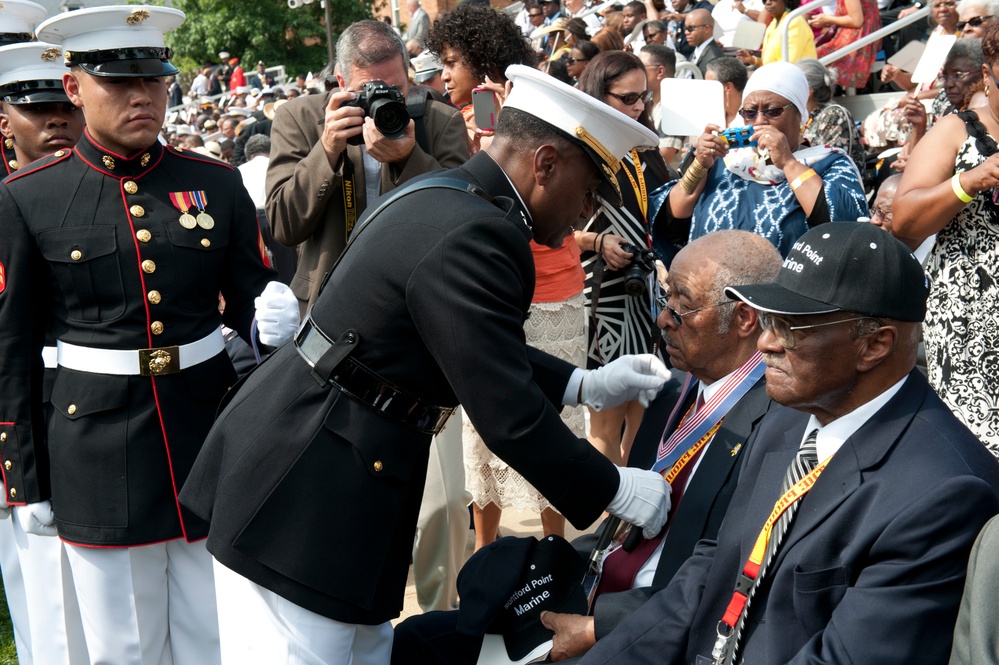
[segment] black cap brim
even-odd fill
[[[175,75],[179,73],[179,69],[168,61],[155,59],[136,59],[132,60],[115,60],[96,64],[86,63],[78,63],[82,70],[94,76],[105,77],[145,78]]]
[[[727,297],[745,302],[756,309],[777,314],[798,315],[823,314],[841,310],[838,307],[797,294],[778,284],[763,284],[728,286],[723,290]]]
[[[604,160],[586,144],[573,139],[584,151],[588,155],[595,165],[601,176],[601,181],[597,189],[598,194],[606,201],[612,205],[619,207],[623,205],[623,200],[619,184],[616,175],[609,171]]]
[[[5,95],[2,99],[5,103],[16,105],[21,105],[47,103],[71,103],[65,92],[61,90],[35,90]]]

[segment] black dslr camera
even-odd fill
[[[380,81],[376,80],[367,82],[361,91],[357,93],[355,99],[345,104],[345,106],[356,106],[364,110],[365,114],[373,119],[376,126],[383,135],[390,139],[398,139],[403,136],[410,120],[405,98],[399,89]],[[364,143],[363,135],[359,134],[347,140],[350,145],[360,145]]]
[[[647,276],[655,270],[656,253],[652,250],[641,248],[629,243],[620,243],[621,248],[625,251],[632,254],[631,263],[624,269],[625,291],[632,296],[640,296],[645,292]]]

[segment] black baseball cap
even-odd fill
[[[564,539],[554,535],[543,539],[507,537],[498,540],[474,553],[459,572],[457,587],[461,599],[457,627],[458,632],[470,635],[502,635],[502,646],[489,662],[503,662],[504,657],[512,663],[520,661],[553,637],[553,633],[541,624],[540,616],[543,611],[586,614],[587,606],[581,583],[586,570],[586,563],[577,551]]]
[[[920,263],[906,246],[875,225],[864,222],[838,222],[824,224],[811,229],[798,239],[785,259],[774,283],[767,284],[727,286],[724,293],[731,298],[741,300],[762,311],[792,315],[822,314],[837,311],[847,311],[878,318],[887,318],[901,321],[920,322],[925,318],[929,281]]]

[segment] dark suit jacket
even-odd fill
[[[716,59],[724,56],[724,52],[721,46],[712,38],[708,45],[694,64],[699,68],[702,74],[706,74],[708,64]]]
[[[766,579],[753,599],[742,652],[747,663],[845,663],[879,665],[886,663],[946,663],[970,550],[981,525],[999,511],[999,466],[982,444],[953,416],[916,370],[912,372],[898,394],[842,445],[803,502]],[[694,663],[698,656],[710,656],[717,628],[752,545],[778,497],[784,473],[800,445],[809,416],[794,410],[778,407],[764,419],[750,444],[739,482],[716,542],[703,540],[670,584],[584,657],[581,663]]]
[[[576,439],[564,426],[553,403],[559,404],[573,366],[528,348],[522,328],[534,291],[534,264],[528,240],[532,236],[514,190],[497,164],[483,151],[463,167],[442,174],[475,184],[500,198],[503,209],[475,195],[439,188],[416,192],[392,205],[356,238],[311,312],[316,324],[334,338],[352,328],[360,339],[352,356],[385,379],[431,403],[450,406],[460,403],[488,446],[544,494],[576,526],[591,524],[615,495],[618,471],[584,439]],[[397,616],[401,610],[427,465],[430,436],[391,421],[328,385],[318,383],[294,346],[289,343],[253,372],[216,424],[183,492],[183,502],[212,522],[207,548],[226,566],[303,607],[342,622],[377,624]]]
[[[747,453],[746,442],[757,425],[774,404],[766,394],[765,380],[761,378],[729,412],[709,446],[671,522],[656,571],[652,587],[616,593],[605,593],[598,597],[594,607],[595,631],[598,640],[605,636],[630,614],[644,604],[652,594],[666,586],[691,553],[699,540],[716,536],[736,486],[741,464]],[[646,412],[632,448],[628,465],[640,468],[651,468],[655,461],[656,452],[664,431],[662,424],[668,417],[673,404],[659,404],[657,399]],[[674,417],[665,426],[666,435],[673,433],[696,394],[697,383]]]
[[[297,273],[290,286],[302,305],[314,303],[323,277],[339,256],[346,244],[346,228],[342,182],[344,159],[333,169],[320,142],[328,95],[306,95],[281,106],[276,112],[271,131],[272,147],[267,177],[266,211],[276,240],[289,247],[301,246]],[[440,169],[457,167],[469,159],[468,143],[464,121],[456,108],[429,101],[424,118],[430,155],[417,144],[404,167],[382,165],[380,191],[386,193],[416,176]],[[354,166],[356,209],[359,216],[368,207],[361,146],[348,145],[345,153]]]

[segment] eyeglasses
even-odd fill
[[[765,330],[770,330],[784,349],[791,350],[796,346],[796,339],[792,331],[804,330],[863,320],[871,320],[876,322],[880,328],[883,324],[880,320],[869,316],[862,316],[809,325],[793,326],[787,321],[768,313],[757,310],[761,328]]]
[[[641,100],[643,104],[647,104],[651,102],[653,97],[653,92],[649,90],[641,92],[631,92],[623,94],[615,93],[608,91],[607,94],[618,99],[624,104],[628,106],[634,105],[637,101]]]
[[[934,3],[930,6],[934,9],[943,8],[955,8],[957,4],[956,0],[942,0],[944,1]]]
[[[752,123],[761,112],[767,119],[776,119],[781,117],[787,109],[794,107],[794,103],[790,103],[781,107],[774,107],[759,109],[742,108],[738,112],[743,119],[747,122]]]
[[[716,303],[681,313],[671,306],[667,305],[665,298],[661,297],[656,299],[661,312],[663,309],[669,312],[676,326],[680,326],[684,323],[682,318],[696,313],[721,306],[735,303],[737,301],[731,300],[727,300]]]
[[[981,26],[984,22],[993,18],[992,14],[984,16],[977,16],[967,20],[968,21],[959,21],[956,25],[956,29],[958,32],[963,31],[966,25],[975,28]]]
[[[887,221],[891,222],[893,218],[893,213],[890,208],[882,207],[872,207],[870,210],[872,216],[878,215]]]
[[[941,74],[941,78],[944,83],[951,81],[956,82],[974,74],[979,73],[976,69],[969,71],[963,71],[945,72]]]
[[[693,25],[685,24],[683,30],[686,32],[691,32],[699,28],[708,27],[708,24],[697,25]]]
[[[572,64],[587,62],[591,59],[587,58],[582,58],[566,57],[566,63],[571,65]]]

